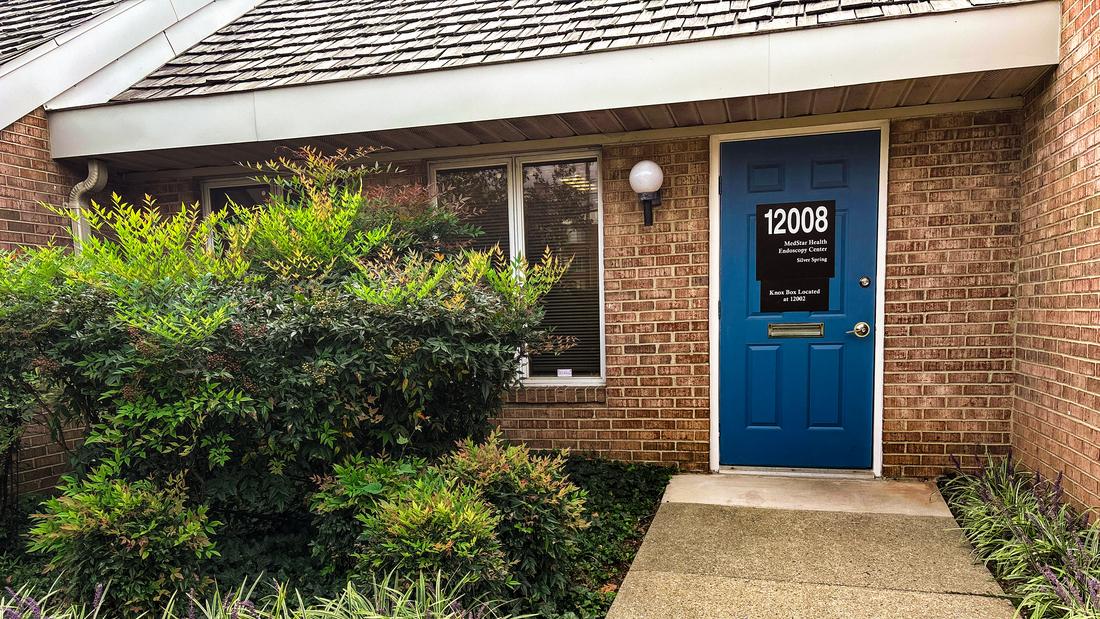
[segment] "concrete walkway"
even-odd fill
[[[676,476],[610,611],[608,619],[797,619],[1013,619],[1014,611],[986,569],[975,561],[934,483],[840,480],[719,474]]]

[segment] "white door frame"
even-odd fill
[[[720,198],[719,194],[720,146],[725,142],[874,130],[880,130],[880,159],[875,309],[873,415],[873,455],[871,472],[877,477],[882,476],[883,458],[884,359],[886,253],[889,140],[890,120],[876,120],[863,122],[799,127],[715,135],[710,135],[709,248],[709,293],[710,429],[710,469],[715,472],[720,470],[719,440],[720,406],[719,397],[720,368],[719,339],[720,329],[718,309],[720,298]]]

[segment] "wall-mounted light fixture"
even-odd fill
[[[631,187],[639,196],[644,212],[644,225],[650,227],[653,223],[653,208],[661,204],[660,190],[663,183],[663,173],[659,165],[649,160],[644,160],[635,164],[632,168],[629,175],[629,182]]]

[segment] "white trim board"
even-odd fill
[[[193,0],[190,4],[197,4],[202,7],[180,15],[180,20],[159,32],[45,104],[47,110],[103,104],[181,53],[259,4],[261,0]]]
[[[51,112],[52,156],[60,158],[197,146],[290,139],[421,126],[767,94],[922,77],[1056,64],[1059,59],[1061,4],[1053,0],[792,31],[596,53],[582,55],[236,93],[112,104]]]
[[[877,477],[882,476],[883,458],[883,414],[885,299],[886,267],[887,194],[890,120],[860,122],[713,135],[710,140],[709,243],[709,262],[708,279],[711,283],[708,316],[709,332],[710,404],[710,469],[714,472],[721,472],[719,435],[720,427],[720,356],[719,352],[720,322],[718,310],[720,299],[720,232],[721,199],[719,194],[720,158],[720,147],[723,142],[873,130],[880,130],[877,271],[876,278],[873,390],[872,473]]]
[[[98,102],[117,94],[174,56],[258,4],[259,0],[127,0],[98,16],[40,45],[0,67],[0,128],[5,127],[51,100],[78,102]],[[90,79],[89,90],[78,88],[79,94],[55,99],[75,86]],[[106,94],[97,98],[89,96],[91,91]],[[135,63],[134,52],[144,60]]]

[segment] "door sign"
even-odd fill
[[[829,309],[828,280],[835,275],[835,200],[763,204],[756,206],[756,279],[761,282],[760,305],[762,312],[804,311],[824,311]]]
[[[778,280],[761,281],[761,312],[808,311],[828,310],[829,304],[829,278],[814,278],[810,279]]]

